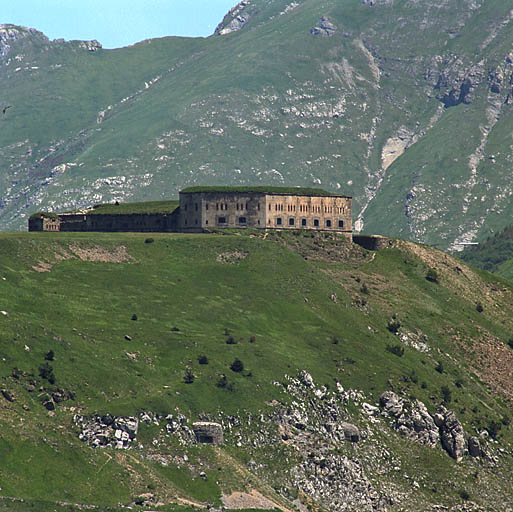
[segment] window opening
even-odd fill
[[[344,226],[344,222],[343,220],[339,220],[338,222],[338,226],[339,228],[343,228]]]
[[[319,219],[314,219],[314,227],[319,227]]]
[[[295,226],[295,218],[291,217],[290,219],[289,217],[289,226]]]
[[[276,224],[280,226],[281,224],[282,226],[282,219],[281,217],[277,217],[276,220]]]
[[[301,225],[304,227],[308,226],[307,225],[307,219],[305,218],[304,217],[301,221]]]
[[[326,227],[330,228],[331,226],[332,228],[332,221],[330,219],[326,219]]]

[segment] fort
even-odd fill
[[[140,203],[106,204],[74,212],[58,213],[37,212],[29,218],[28,231],[52,231],[143,232],[165,232],[200,233],[226,228],[293,229],[339,232],[352,239],[352,196],[332,194],[321,189],[310,188],[262,187],[192,187],[180,191],[179,201],[161,201]]]

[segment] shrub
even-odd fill
[[[398,333],[399,329],[401,326],[400,322],[396,319],[395,318],[391,320],[390,320],[387,326],[387,328],[391,333],[396,334]]]
[[[452,393],[448,386],[443,385],[441,388],[441,393],[443,398],[443,402],[447,404],[451,402],[452,398]]]
[[[444,371],[443,365],[441,361],[438,361],[438,363],[435,369],[438,373],[442,374]]]
[[[151,238],[146,238],[145,241],[146,244],[150,244],[154,242],[154,239],[150,237]]]
[[[361,293],[364,294],[368,295],[369,294],[369,290],[366,284],[364,283],[363,283],[360,289]]]
[[[207,365],[209,362],[207,356],[203,355],[199,355],[201,356],[198,356],[198,363],[202,365]]]
[[[399,357],[402,357],[404,354],[404,347],[403,347],[400,345],[387,345],[386,348],[386,350],[395,355]]]
[[[39,376],[44,379],[49,381],[51,385],[55,383],[55,377],[53,372],[53,368],[47,363],[43,363],[39,368]]]
[[[464,489],[460,489],[458,493],[462,500],[467,501],[470,499],[470,495],[468,491]]]
[[[504,415],[501,420],[502,424],[507,427],[508,426],[510,425],[511,421],[509,416],[505,415]]]
[[[256,336],[252,335],[249,339],[249,342],[252,343],[256,342]]]
[[[461,379],[457,379],[455,382],[455,384],[457,388],[461,388],[465,385],[465,381]]]
[[[241,372],[244,370],[244,366],[242,361],[236,358],[230,366],[230,369],[235,372]]]
[[[228,336],[227,341],[226,339],[226,344],[232,345],[237,344],[237,342],[233,336]]]
[[[435,269],[430,268],[427,272],[425,277],[426,279],[427,280],[434,283],[438,283],[438,274]]]
[[[510,348],[513,349],[513,338],[510,338],[507,343]]]
[[[221,375],[221,376],[216,383],[216,386],[220,388],[225,388],[227,385],[227,379],[226,375]]]
[[[195,377],[191,370],[189,369],[188,368],[185,372],[183,380],[185,381],[183,382],[187,384],[191,384],[194,382],[195,378]]]
[[[496,439],[498,434],[502,427],[502,423],[498,421],[492,420],[490,420],[486,428],[489,434],[492,439]]]
[[[332,344],[337,345],[339,342],[339,340],[335,335],[332,339]]]
[[[53,361],[54,359],[54,352],[53,350],[49,350],[51,351],[47,352],[44,359],[47,361]]]
[[[136,314],[134,313],[131,318],[132,321],[137,321],[138,318]]]
[[[476,311],[480,313],[482,313],[484,310],[483,306],[480,301],[476,305]]]

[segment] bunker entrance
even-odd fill
[[[200,433],[197,437],[199,443],[206,444],[213,444],[214,442],[214,440],[212,436],[201,434]]]

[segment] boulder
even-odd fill
[[[385,414],[394,417],[399,417],[403,410],[403,402],[394,392],[390,391],[385,391],[380,397],[380,404],[383,408]]]
[[[337,28],[327,17],[323,16],[320,20],[317,26],[311,27],[313,28],[309,31],[313,35],[327,36],[330,37],[336,32]]]
[[[351,442],[358,442],[360,439],[360,433],[358,428],[354,425],[346,422],[341,422],[340,426],[344,433],[345,439]]]
[[[480,457],[481,455],[481,447],[480,443],[479,438],[473,436],[468,439],[468,450],[471,456],[474,457]]]
[[[465,440],[463,428],[456,415],[453,411],[448,411],[444,416],[444,420],[440,428],[440,434],[443,448],[458,462],[463,458],[467,444]]]

